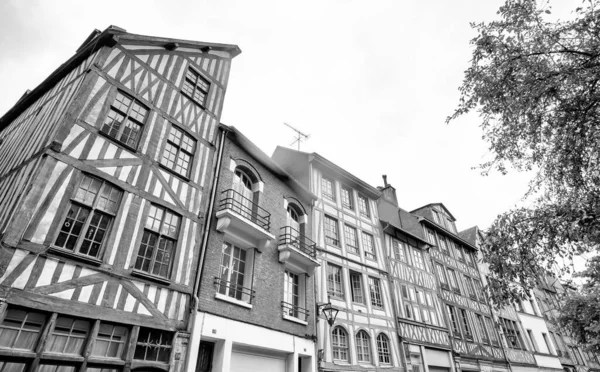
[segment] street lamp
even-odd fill
[[[328,295],[328,303],[319,305],[317,305],[317,316],[319,316],[319,311],[320,309],[323,314],[325,314],[325,318],[330,326],[332,327],[335,322],[336,318],[338,314],[339,310],[335,308],[331,305],[330,297]]]

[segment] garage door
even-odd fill
[[[231,366],[230,371],[235,372],[286,372],[286,364],[285,357],[281,357],[236,351],[232,352]]]

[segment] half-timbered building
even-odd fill
[[[427,241],[417,217],[398,207],[396,192],[384,175],[384,187],[380,188],[382,195],[378,202],[379,216],[384,235],[390,282],[397,318],[398,335],[401,343],[407,370],[412,371],[445,372],[454,371],[451,343],[443,311],[443,304],[438,296],[438,286],[434,273],[435,267],[430,257],[431,243]]]
[[[197,317],[194,328],[194,335],[201,335],[192,346],[197,362],[195,372],[260,372],[314,372],[316,365],[315,273],[319,265],[316,257],[317,245],[313,242],[312,207],[315,196],[303,185],[287,173],[235,128],[222,125],[219,130],[219,150],[214,200],[211,210],[208,239],[202,263],[201,281]]]
[[[506,369],[505,356],[501,347],[499,338],[493,325],[493,314],[485,296],[477,263],[477,246],[459,237],[455,224],[456,220],[442,202],[427,205],[410,212],[419,217],[425,237],[433,246],[430,253],[439,288],[438,292],[443,302],[455,362],[460,369],[466,371],[488,371]]]
[[[317,324],[318,346],[320,356],[319,367],[322,371],[401,371],[403,367],[396,330],[396,318],[387,276],[387,265],[376,201],[381,196],[381,192],[317,153],[306,153],[277,146],[272,158],[283,168],[318,197],[313,209],[312,227],[318,249],[319,268],[316,275],[318,304],[324,304],[330,301],[339,311],[336,322],[331,327],[322,319]]]
[[[142,36],[112,26],[102,32],[94,31],[71,57],[36,88],[26,94],[0,120],[0,371],[113,372],[140,370],[184,371],[188,354],[190,310],[194,304],[194,288],[201,233],[204,227],[217,131],[232,58],[241,52],[237,46]]]

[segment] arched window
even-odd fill
[[[333,360],[339,360],[348,361],[348,339],[346,331],[341,327],[338,326],[333,329],[332,334]]]
[[[238,167],[235,169],[233,183],[232,187],[234,192],[233,194],[234,204],[233,209],[240,214],[245,217],[252,220],[254,207],[254,197],[253,186],[254,182],[248,173]]]
[[[378,335],[377,340],[377,344],[379,363],[382,364],[391,364],[390,351],[389,342],[388,337],[384,334],[382,333]]]
[[[364,331],[362,330],[357,333],[356,338],[357,359],[359,363],[360,362],[371,363],[370,342],[369,335]]]
[[[291,240],[297,245],[302,245],[303,236],[305,235],[305,229],[302,209],[297,206],[296,204],[289,202],[286,209],[286,226],[288,227],[286,233]]]

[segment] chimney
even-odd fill
[[[398,207],[398,203],[395,188],[389,184],[388,185],[387,179],[387,175],[382,175],[384,186],[383,188],[379,188],[383,195],[384,200],[385,200],[397,207]]]

